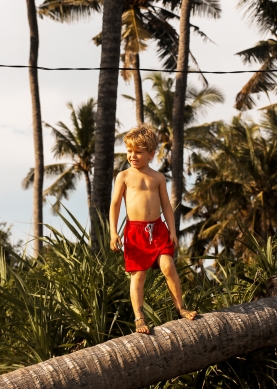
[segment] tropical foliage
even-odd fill
[[[51,129],[55,139],[55,144],[52,150],[55,158],[59,159],[64,158],[69,158],[72,162],[64,162],[48,165],[44,167],[44,175],[51,178],[56,176],[57,178],[51,186],[44,190],[44,199],[48,196],[56,196],[56,201],[53,207],[54,212],[58,211],[60,207],[60,202],[63,198],[68,199],[70,193],[75,190],[78,180],[82,177],[86,179],[87,199],[89,210],[91,206],[91,177],[94,164],[95,135],[96,103],[91,97],[87,102],[80,105],[76,111],[71,102],[67,105],[71,112],[71,117],[72,129],[62,122],[57,122],[58,129],[46,123],[45,126]],[[28,189],[33,182],[34,178],[34,170],[32,167],[22,183],[23,189]]]
[[[171,162],[171,155],[173,139],[173,111],[174,89],[174,78],[165,76],[160,72],[154,72],[147,75],[143,80],[152,82],[152,92],[144,95],[144,111],[147,122],[151,124],[154,131],[158,134],[159,138],[158,160],[160,163],[159,170],[163,172],[168,178],[171,178],[172,165]],[[219,103],[224,103],[224,96],[218,88],[206,86],[202,88],[197,88],[189,83],[186,98],[186,102],[184,105],[184,113],[183,118],[184,126],[184,130],[190,125],[205,115],[208,109]],[[117,164],[125,168],[123,161],[119,156],[125,157],[121,154],[116,154],[116,158]],[[132,101],[135,99],[130,96],[124,95],[124,97]],[[124,134],[116,138],[120,141]]]
[[[235,108],[241,111],[254,108],[256,104],[254,96],[262,92],[268,93],[275,91],[277,82],[275,73],[277,60],[277,39],[271,38],[265,40],[259,41],[255,46],[246,50],[236,53],[238,55],[242,58],[244,64],[256,63],[260,64],[259,72],[255,73],[251,78],[244,86],[241,91],[237,94]],[[258,28],[260,32],[264,34],[269,33],[276,38],[277,26],[277,2],[270,0],[239,0],[239,7],[245,8],[245,15],[250,25]]]
[[[240,223],[242,223],[265,243],[270,236],[274,236],[277,230],[276,217],[276,184],[277,174],[276,170],[277,160],[276,120],[277,112],[276,106],[270,106],[264,110],[263,119],[259,124],[251,122],[244,122],[240,116],[234,118],[231,124],[227,125],[221,121],[187,129],[184,143],[191,146],[193,150],[189,163],[189,169],[196,174],[196,179],[190,190],[186,191],[185,199],[189,205],[185,217],[190,223],[182,232],[193,234],[189,249],[190,256],[198,256],[213,250],[217,253],[220,250],[237,258],[248,255],[236,241],[242,234]]]
[[[231,123],[221,121],[199,125],[202,113],[213,104],[223,102],[223,97],[217,88],[210,87],[203,76],[203,89],[197,89],[187,82],[189,60],[200,70],[189,46],[189,36],[193,30],[206,41],[208,37],[198,27],[191,24],[190,15],[221,17],[220,0],[125,0],[116,2],[99,0],[46,0],[38,9],[38,14],[62,22],[71,22],[101,11],[107,6],[103,32],[94,38],[95,44],[103,43],[99,91],[98,117],[96,117],[96,102],[92,98],[76,109],[70,103],[72,129],[60,121],[56,128],[48,124],[55,138],[54,155],[58,159],[69,158],[72,162],[61,162],[44,167],[44,176],[57,179],[44,193],[44,197],[52,195],[56,196],[55,210],[72,233],[72,240],[47,224],[48,233],[44,238],[40,232],[39,248],[34,258],[10,244],[10,227],[0,221],[0,370],[5,372],[101,343],[109,339],[131,333],[135,330],[129,294],[129,274],[124,271],[122,253],[110,252],[108,222],[100,215],[106,215],[111,192],[119,54],[121,49],[125,81],[134,76],[138,123],[142,122],[145,116],[159,135],[160,142],[159,149],[160,170],[178,187],[173,196],[186,224],[181,232],[184,240],[177,257],[177,267],[183,287],[183,299],[186,307],[203,313],[269,296],[274,288],[271,282],[276,274],[277,142],[277,107],[272,105],[262,109],[262,120],[258,123],[247,120],[241,115],[234,117]],[[226,388],[267,389],[275,388],[275,349],[268,348],[215,365],[202,370],[151,386],[150,388]],[[270,33],[271,37],[257,43],[255,47],[237,53],[245,64],[255,62],[261,65],[260,71],[253,76],[237,95],[236,108],[241,111],[255,107],[254,95],[263,92],[269,93],[277,87],[273,71],[277,56],[276,23],[277,2],[269,0],[239,0],[239,6],[245,8],[249,21],[263,33]],[[161,273],[149,269],[146,280],[144,310],[151,326],[158,325],[177,318],[164,278]],[[178,70],[176,80],[158,73],[148,75],[146,79],[152,82],[153,91],[144,97],[139,69],[139,53],[146,48],[149,39],[156,42],[158,54],[165,68]],[[68,210],[66,218],[60,211],[61,200],[68,197],[81,177],[85,177],[92,236],[87,232]],[[114,172],[127,168],[124,154],[116,154]],[[33,58],[31,73],[36,88],[37,45],[31,51]],[[35,169],[31,169],[22,183],[25,189],[35,182]],[[189,154],[186,181],[183,158],[185,151]],[[33,99],[37,101],[37,125],[40,121],[38,96],[32,89]],[[33,22],[37,19],[33,1],[26,0],[31,5]],[[181,26],[180,37],[172,24],[179,20]],[[42,143],[36,147],[42,159]],[[94,182],[93,200],[90,186],[93,176]],[[211,260],[214,264],[205,267],[206,260]],[[122,140],[123,134],[116,134],[116,139]],[[34,24],[32,33],[37,34]]]
[[[0,369],[5,372],[100,343],[112,338],[128,334],[134,331],[133,315],[129,298],[129,274],[124,272],[122,253],[116,254],[110,251],[108,224],[100,219],[99,244],[101,249],[98,255],[92,255],[90,247],[90,237],[73,215],[68,212],[67,218],[60,216],[75,237],[75,241],[70,241],[54,228],[47,226],[51,236],[44,238],[44,251],[38,259],[16,254],[17,267],[7,267],[2,255],[0,262],[0,337]],[[245,302],[269,295],[268,279],[276,272],[276,241],[270,238],[265,246],[261,246],[251,234],[247,233],[244,237],[244,243],[253,253],[253,259],[250,265],[232,258],[220,256],[214,257],[219,264],[217,273],[195,272],[182,253],[178,259],[178,271],[182,281],[185,305],[202,313]],[[270,388],[275,388],[275,356],[272,348],[233,359],[197,372],[179,377],[171,381],[159,383],[151,387],[195,387],[201,383],[205,389],[213,383],[220,388],[235,387],[245,381],[245,388],[256,388],[255,382]],[[151,325],[158,325],[177,318],[163,275],[151,270],[147,274],[146,285],[146,298],[144,309]]]

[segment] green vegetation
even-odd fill
[[[222,93],[202,79],[205,86],[200,90],[187,83],[188,58],[198,67],[189,45],[191,29],[207,40],[207,36],[190,22],[190,14],[220,18],[220,0],[161,0],[119,0],[116,14],[115,2],[96,0],[77,1],[47,0],[36,10],[34,0],[26,0],[31,38],[30,57],[30,80],[33,110],[36,164],[23,181],[24,189],[34,184],[34,222],[35,252],[33,257],[10,243],[11,228],[0,220],[0,372],[4,373],[132,333],[135,329],[129,294],[129,274],[124,272],[123,254],[110,251],[107,216],[111,192],[113,165],[114,173],[127,168],[124,154],[113,155],[115,136],[115,120],[119,55],[126,69],[121,72],[125,80],[134,78],[135,98],[136,108],[136,122],[141,123],[145,117],[159,135],[160,142],[158,157],[160,169],[172,183],[173,206],[176,210],[176,226],[178,231],[181,215],[186,223],[180,234],[182,243],[177,258],[177,267],[183,287],[184,306],[203,313],[247,302],[271,295],[274,287],[271,283],[276,274],[277,144],[277,105],[271,105],[262,109],[262,121],[254,123],[240,115],[234,117],[231,123],[218,122],[199,124],[203,110],[223,101]],[[43,164],[43,147],[37,73],[38,42],[37,14],[63,22],[76,21],[96,12],[101,12],[104,7],[111,19],[104,18],[103,31],[93,41],[103,46],[98,101],[91,99],[76,110],[70,103],[72,130],[60,121],[57,129],[49,125],[55,137],[54,156],[58,158],[69,157],[73,163]],[[215,388],[270,389],[276,387],[275,349],[269,348],[234,358],[219,364],[154,385],[148,388]],[[275,68],[277,52],[276,27],[277,2],[269,0],[238,0],[238,6],[244,8],[251,21],[262,33],[270,32],[271,38],[259,41],[255,46],[237,53],[246,64],[257,62],[261,67],[243,87],[236,97],[236,108],[241,112],[256,106],[255,95],[272,92],[276,87]],[[152,327],[177,318],[163,275],[150,269],[146,278],[144,310]],[[157,52],[165,67],[177,71],[175,80],[158,72],[146,77],[153,85],[153,94],[144,94],[140,74],[140,54],[151,40],[157,42]],[[67,209],[67,218],[60,211],[61,199],[67,198],[81,177],[85,177],[91,231],[86,231]],[[49,233],[42,235],[42,199],[48,195],[56,196],[55,210],[72,233],[71,240],[52,227],[45,225]],[[43,176],[56,177],[56,181],[42,193]],[[180,36],[171,23],[180,19]],[[215,264],[205,269],[204,260],[213,260]],[[186,175],[183,158],[186,150],[188,158]],[[122,134],[116,134],[116,140],[122,139]],[[115,71],[105,72],[111,66]],[[97,221],[97,208],[101,213]]]
[[[59,214],[74,236],[74,241],[66,238],[58,231],[48,225],[49,236],[44,238],[44,252],[36,259],[23,255],[13,254],[16,259],[16,266],[8,267],[2,254],[0,262],[0,330],[1,336],[0,351],[1,371],[5,372],[46,360],[52,357],[74,352],[82,348],[95,345],[112,338],[128,334],[134,331],[133,313],[129,299],[129,275],[124,271],[122,254],[116,254],[110,251],[108,224],[100,219],[98,233],[100,249],[98,255],[92,255],[90,247],[90,237],[71,213],[67,211],[67,218]],[[252,263],[237,260],[221,255],[214,257],[216,265],[214,271],[206,272],[203,267],[200,272],[195,272],[182,251],[178,258],[178,270],[182,281],[185,305],[202,313],[245,302],[269,295],[268,279],[276,272],[276,241],[270,237],[265,247],[261,245],[256,238],[245,229],[243,245],[253,254]],[[235,358],[224,363],[153,386],[157,388],[168,387],[208,388],[212,387],[223,388],[232,387],[256,388],[252,382],[259,382],[272,388],[275,376],[274,363],[275,357],[273,349],[267,349],[247,356]],[[156,271],[150,270],[147,274],[145,311],[150,324],[155,326],[177,318],[163,276]]]

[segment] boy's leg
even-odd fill
[[[131,301],[135,317],[136,331],[142,333],[150,334],[150,330],[146,323],[144,314],[143,309],[143,297],[144,291],[143,291],[146,275],[146,271],[136,271],[131,273],[130,293]]]
[[[174,304],[178,314],[180,317],[190,319],[188,320],[193,320],[198,313],[195,311],[189,311],[183,308],[182,294],[180,280],[172,257],[168,255],[161,255],[158,259],[158,263],[160,268],[166,279],[167,285]]]

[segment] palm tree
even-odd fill
[[[189,58],[190,26],[190,15],[192,11],[196,13],[202,14],[206,13],[214,17],[219,17],[221,11],[219,5],[219,1],[215,0],[194,2],[194,0],[183,0],[181,4],[180,25],[180,32],[178,54],[177,68],[173,109],[173,136],[172,159],[172,183],[170,200],[172,206],[175,211],[175,224],[177,233],[179,233],[179,229],[181,212],[181,206],[183,186],[183,131],[184,125],[183,120],[184,106],[187,84],[187,74]],[[172,1],[172,7],[175,7],[177,3],[176,1]],[[166,0],[163,2],[167,4]]]
[[[246,304],[238,305],[201,315],[199,320],[189,321],[184,320],[172,321],[154,328],[152,336],[145,336],[135,333],[122,337],[60,357],[52,358],[46,361],[0,376],[0,386],[7,389],[15,387],[20,380],[21,385],[31,389],[36,388],[47,389],[55,386],[67,389],[74,388],[91,388],[93,383],[93,387],[107,389],[120,389],[141,388],[154,383],[176,377],[182,374],[203,369],[210,365],[224,361],[230,358],[245,355],[257,349],[269,346],[275,347],[277,331],[276,324],[276,298],[271,297]]]
[[[95,161],[93,181],[92,208],[96,219],[99,211],[104,220],[108,219],[109,209],[111,198],[113,171],[115,132],[117,94],[121,36],[121,21],[123,1],[104,0],[103,24],[102,33],[102,45],[100,70],[98,92],[98,105],[96,123],[95,148]],[[96,232],[93,228],[92,233],[92,240],[94,248],[98,247]]]
[[[228,127],[223,123],[213,123],[189,129],[186,133],[185,143],[195,150],[191,158],[191,169],[196,173],[197,177],[193,188],[187,192],[185,198],[191,208],[186,217],[194,222],[182,232],[194,234],[194,239],[190,248],[191,255],[195,256],[207,253],[212,247],[224,249],[226,255],[233,255],[237,258],[246,256],[242,246],[236,242],[243,235],[239,223],[243,223],[249,230],[265,242],[267,241],[268,237],[276,234],[276,180],[277,176],[276,167],[277,142],[276,137],[277,130],[275,125],[277,114],[277,106],[272,106],[265,109],[263,120],[259,125],[255,123],[244,123],[240,116],[234,118],[232,123]],[[198,251],[193,247],[202,248],[203,252]]]
[[[155,5],[157,1],[143,0],[134,0],[131,2],[125,2],[123,11],[122,22],[122,34],[123,48],[122,59],[125,70],[120,71],[125,81],[129,81],[133,75],[135,90],[136,118],[138,125],[144,121],[143,92],[140,71],[140,52],[146,49],[148,40],[154,40],[157,46],[157,52],[164,68],[168,70],[175,70],[177,62],[179,37],[175,29],[169,22],[169,20],[178,20],[179,16],[169,10],[164,9]],[[205,40],[210,40],[197,26],[190,24],[190,27]],[[200,70],[197,62],[191,51],[189,53],[191,59],[195,65]],[[100,44],[100,39],[101,33],[94,40],[96,44]],[[208,85],[206,80],[202,74],[201,78],[205,85]]]
[[[68,199],[69,193],[76,189],[76,185],[81,176],[85,177],[87,193],[87,201],[92,229],[91,194],[91,177],[94,164],[95,140],[96,116],[96,107],[97,103],[91,97],[88,102],[81,105],[76,111],[71,103],[67,105],[71,112],[72,131],[62,122],[57,123],[58,129],[46,123],[46,127],[51,128],[52,132],[55,137],[55,144],[52,150],[56,159],[67,157],[72,160],[71,164],[67,162],[48,165],[44,167],[44,173],[46,177],[57,177],[54,183],[48,188],[43,193],[44,198],[49,195],[56,196],[56,202],[53,207],[56,213],[60,207],[60,202],[63,198]],[[27,190],[34,181],[34,169],[32,168],[23,181],[23,188]]]
[[[147,41],[153,39],[158,43],[158,48],[161,58],[166,58],[165,63],[173,68],[175,67],[178,42],[178,36],[175,29],[168,23],[168,19],[178,18],[171,12],[155,6],[156,0],[133,0],[131,1],[124,1],[122,20],[122,33],[123,51],[121,55],[121,59],[125,68],[121,72],[122,77],[128,83],[133,76],[135,91],[136,115],[136,120],[138,124],[144,122],[143,94],[142,84],[140,70],[140,53],[147,48]],[[96,45],[101,44],[101,33],[93,38]]]
[[[34,146],[35,161],[34,178],[33,203],[33,213],[34,235],[35,238],[34,243],[34,257],[37,257],[42,247],[42,241],[38,238],[43,236],[43,211],[42,207],[43,175],[44,164],[43,141],[41,118],[41,112],[39,92],[38,74],[37,69],[39,42],[39,35],[37,21],[35,2],[34,0],[26,0],[29,26],[30,32],[30,39],[29,76],[32,105],[33,128]]]
[[[173,78],[164,76],[159,71],[148,75],[144,80],[151,80],[153,84],[152,88],[154,92],[154,97],[147,93],[145,95],[145,103],[144,108],[146,117],[158,134],[160,141],[160,147],[158,157],[162,163],[160,170],[167,174],[171,171],[173,176],[172,168],[173,126],[174,80]],[[217,88],[211,87],[205,87],[198,89],[189,84],[186,96],[186,103],[183,110],[183,131],[207,110],[206,109],[217,103],[222,103],[224,100],[222,93]]]
[[[93,182],[92,204],[91,208],[95,219],[97,219],[99,211],[103,219],[107,219],[110,205],[112,185],[115,135],[116,107],[120,53],[121,33],[121,20],[123,5],[123,0],[118,0],[116,3],[112,0],[104,0],[103,7],[102,48],[98,92],[98,105],[96,122],[95,143],[95,160]],[[42,4],[39,10],[41,14],[49,15],[53,18],[57,17],[69,21],[84,16],[88,10],[92,9],[96,11],[100,11],[101,0],[90,0],[86,1],[76,0],[65,1],[61,0],[56,1],[51,0]],[[91,229],[92,241],[95,248],[97,248],[97,239],[95,230]],[[48,6],[51,6],[51,13],[49,13]]]
[[[144,121],[142,85],[140,71],[140,60],[139,53],[146,48],[146,41],[153,38],[158,42],[160,56],[166,60],[168,67],[175,68],[178,43],[178,37],[176,31],[166,20],[178,17],[171,12],[155,7],[156,0],[124,0],[122,11],[122,32],[123,52],[121,56],[124,65],[127,69],[120,72],[127,83],[133,77],[134,81],[136,100],[136,119],[138,124]],[[72,0],[68,1],[60,0],[46,0],[40,6],[38,12],[42,17],[46,16],[61,22],[68,22],[89,16],[92,11],[100,12],[102,3],[100,0]],[[95,44],[100,45],[102,41],[102,32],[93,38]]]
[[[244,64],[249,64],[253,62],[260,64],[260,72],[254,74],[248,82],[244,86],[241,91],[237,94],[235,108],[241,111],[253,108],[256,104],[253,96],[263,92],[267,93],[276,90],[276,75],[272,71],[276,69],[277,47],[277,39],[268,39],[260,41],[253,47],[237,53],[242,59]],[[245,13],[251,26],[255,26],[264,34],[269,32],[276,37],[277,21],[277,2],[270,0],[239,0],[239,7],[245,8]]]

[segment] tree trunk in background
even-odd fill
[[[30,389],[87,389],[91,388],[104,389],[132,389],[141,388],[151,384],[201,369],[237,356],[245,355],[257,349],[276,345],[277,332],[276,319],[276,297],[272,297],[197,316],[196,320],[190,321],[185,319],[169,322],[153,329],[150,336],[136,333],[111,340],[102,344],[67,355],[51,359],[47,361],[0,376],[0,387],[4,389],[13,389],[19,387]]]
[[[136,70],[133,71],[134,84],[135,90],[136,110],[136,117],[137,125],[139,125],[144,122],[144,108],[143,99],[142,82],[140,72],[140,58],[138,52],[137,54],[133,54],[133,66]]]
[[[189,52],[190,30],[190,16],[193,0],[183,0],[181,5],[180,24],[180,30],[178,56],[175,92],[173,107],[173,135],[172,158],[172,183],[170,200],[174,212],[177,235],[179,235],[179,231],[181,211],[180,205],[182,200],[183,182],[183,170],[184,134],[184,115],[185,97],[187,85],[187,76]]]
[[[111,197],[113,172],[116,110],[118,80],[120,53],[121,36],[122,0],[104,0],[102,36],[101,68],[99,77],[98,94],[98,103],[96,123],[95,142],[95,158],[93,184],[92,203],[92,207],[93,217],[97,219],[97,211],[99,211],[103,219],[108,219],[109,209]],[[93,247],[98,247],[96,229],[91,230]],[[104,68],[113,68],[113,70],[109,69]]]
[[[92,195],[91,184],[89,175],[88,171],[84,171],[85,179],[86,183],[87,201],[89,213],[90,221],[90,227],[92,231],[94,225],[94,223],[93,225],[92,212],[91,208],[92,204]]]
[[[39,38],[37,19],[35,1],[33,0],[26,0],[30,33],[30,49],[29,66],[34,67],[29,69],[29,76],[32,105],[33,134],[34,140],[34,149],[35,159],[34,178],[33,201],[33,212],[34,234],[35,239],[34,242],[34,255],[36,258],[42,247],[42,242],[37,238],[43,236],[43,202],[42,198],[43,194],[44,159],[43,148],[43,140],[41,118],[41,112],[39,92],[37,64],[38,60]]]

